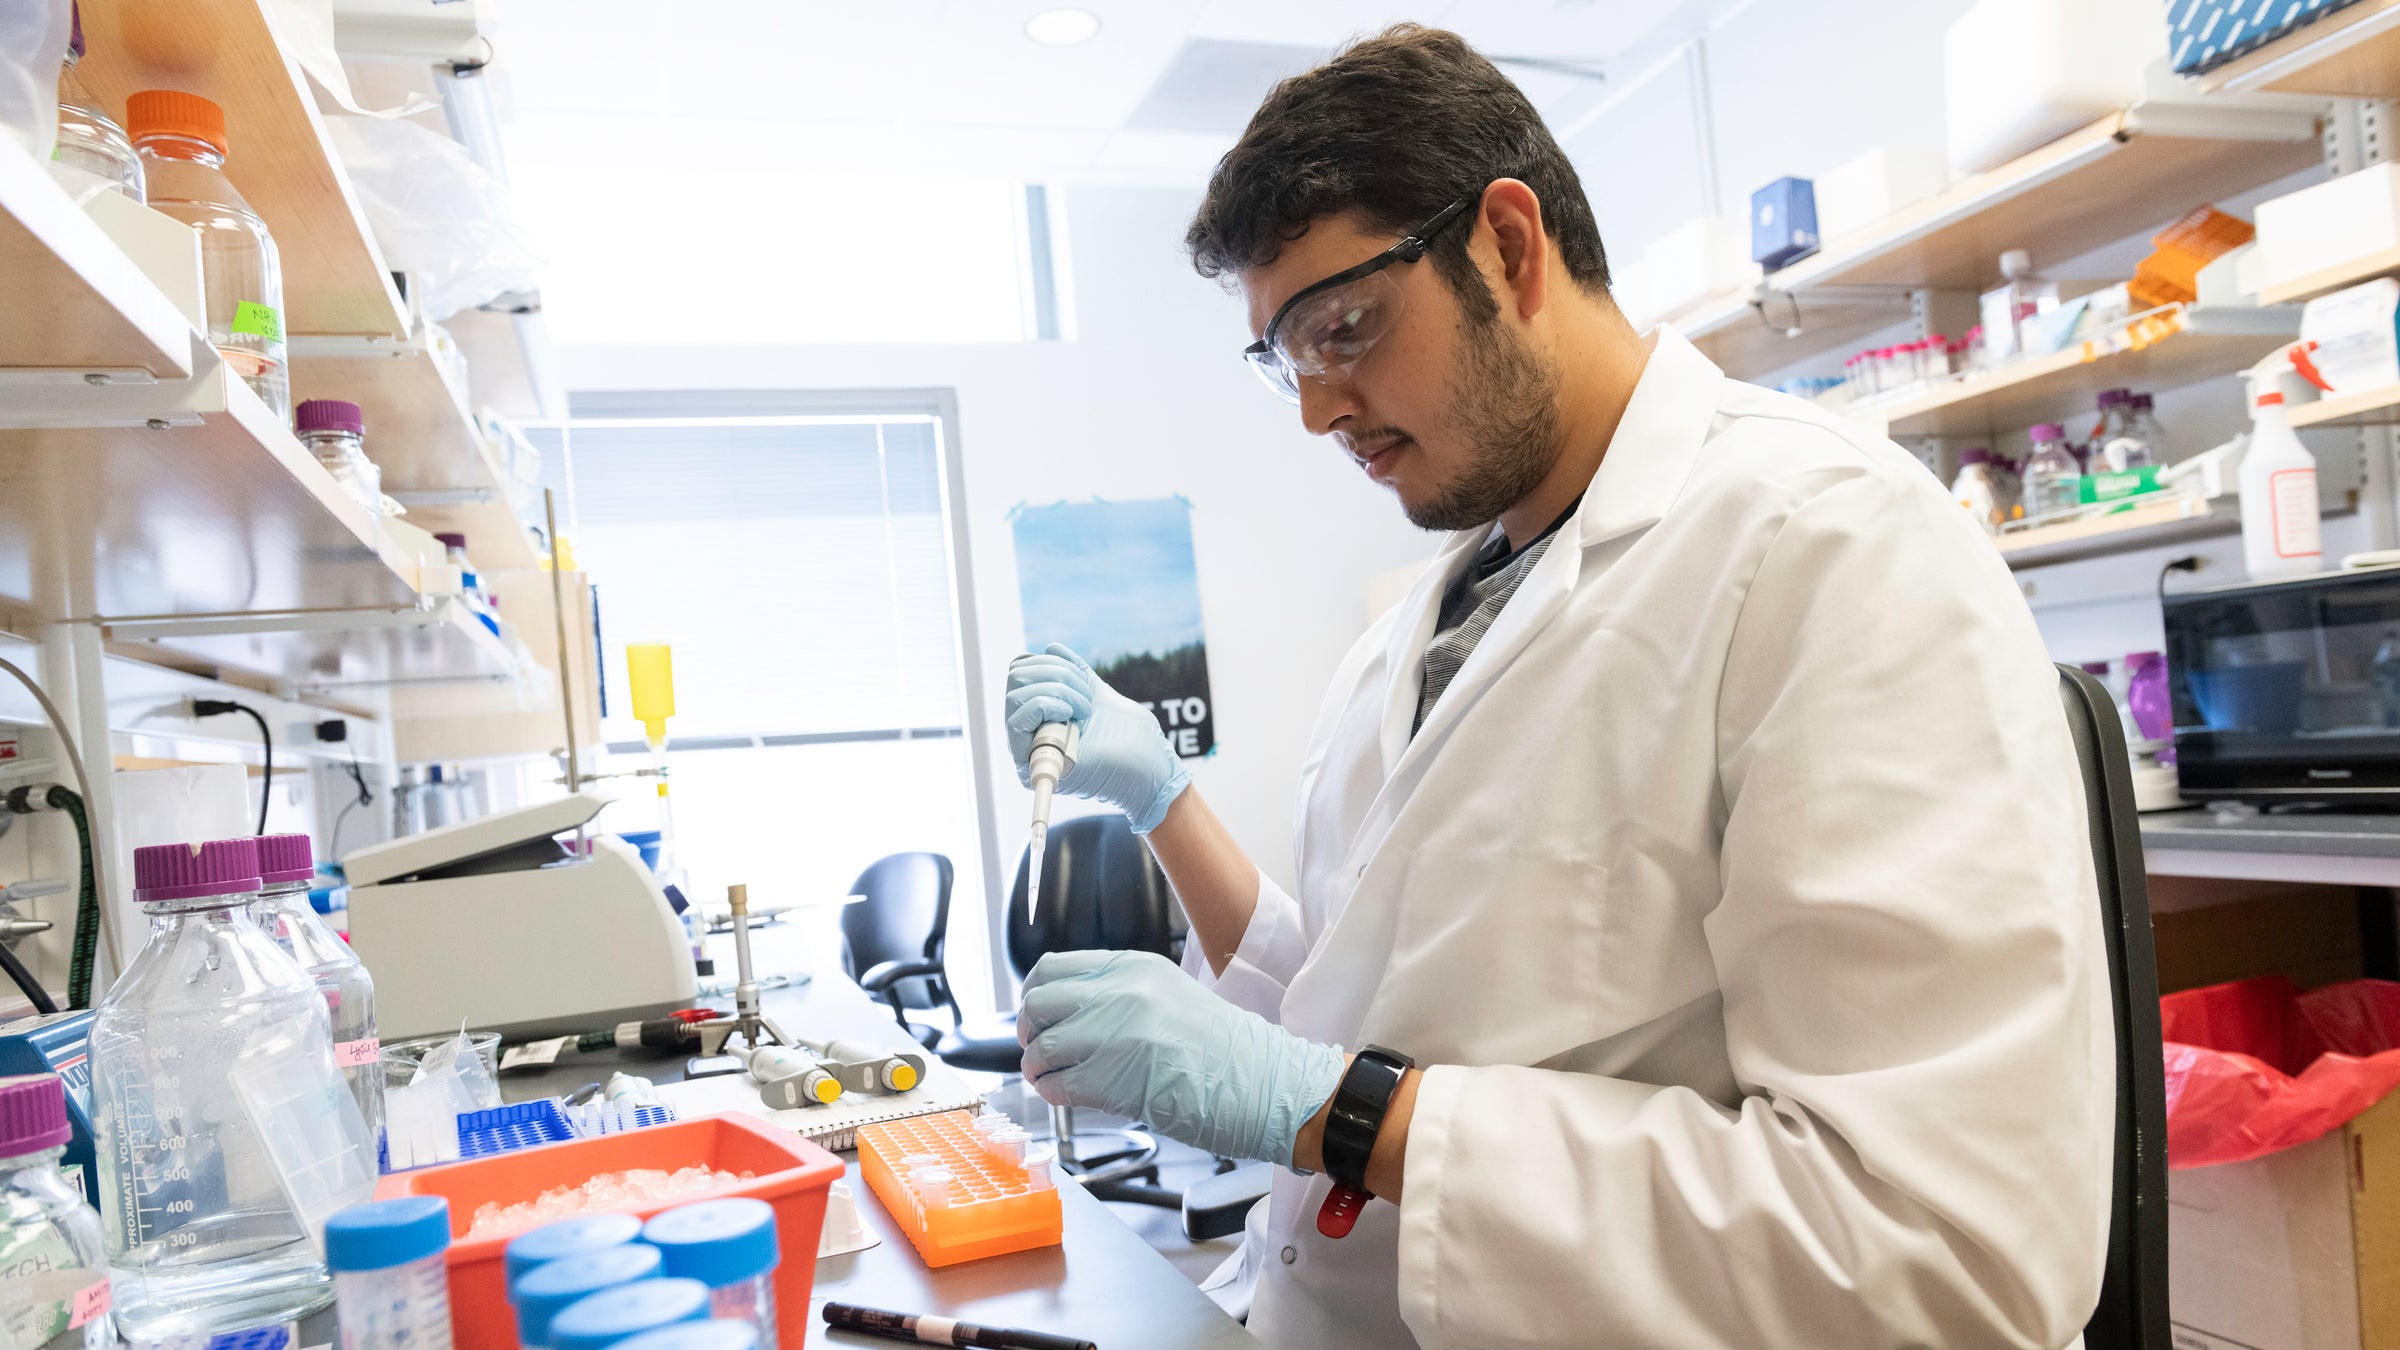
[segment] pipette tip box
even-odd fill
[[[930,1268],[1060,1244],[1063,1226],[1061,1202],[1056,1186],[1055,1163],[1045,1164],[1054,1177],[1048,1186],[1038,1185],[1025,1167],[989,1152],[966,1111],[955,1111],[859,1126],[855,1135],[861,1173]],[[928,1209],[900,1164],[903,1158],[928,1154],[951,1173],[946,1205]]]

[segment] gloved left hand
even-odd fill
[[[1304,1040],[1208,991],[1168,960],[1152,953],[1083,951],[1047,954],[1028,975],[1017,1023],[1025,1078],[1050,1103],[1090,1107],[1145,1122],[1162,1134],[1221,1157],[1260,1159],[1290,1167],[1295,1136],[1337,1089],[1347,1063],[1341,1049]]]

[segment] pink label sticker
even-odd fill
[[[79,1328],[106,1314],[112,1306],[112,1286],[105,1277],[78,1291],[73,1300],[69,1323],[69,1329]]]
[[[357,1067],[376,1062],[379,1057],[379,1039],[372,1037],[336,1044],[335,1049],[337,1064],[341,1067]]]

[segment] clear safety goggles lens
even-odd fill
[[[1299,378],[1303,376],[1328,384],[1345,382],[1362,358],[1389,329],[1401,311],[1404,293],[1388,272],[1381,272],[1305,297],[1282,314],[1269,349],[1249,353],[1249,359],[1270,388],[1289,403],[1300,402]]]

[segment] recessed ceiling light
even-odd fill
[[[1077,8],[1056,8],[1037,13],[1026,21],[1025,32],[1036,43],[1053,46],[1071,46],[1087,41],[1097,33],[1100,27],[1099,17],[1089,11]]]

